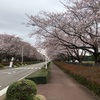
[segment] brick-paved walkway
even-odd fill
[[[51,77],[49,83],[45,84],[42,84],[38,85],[38,94],[41,94],[45,96],[47,100],[100,100],[94,96],[91,92],[84,87],[75,82],[75,81],[59,69],[56,65],[52,64],[51,65]]]

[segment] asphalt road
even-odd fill
[[[30,65],[22,67],[17,68],[13,68],[9,69],[0,70],[0,91],[14,82],[18,80],[20,80],[24,78],[35,71],[42,67],[44,67],[42,66],[46,63],[40,63],[38,64]]]

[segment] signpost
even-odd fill
[[[14,57],[12,57],[9,67],[12,68],[14,59]]]

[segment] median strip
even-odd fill
[[[49,73],[49,68],[47,69],[46,70],[44,66],[43,68],[37,68],[39,69],[25,78],[33,81],[37,84],[46,84],[48,82],[50,71]]]

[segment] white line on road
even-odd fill
[[[18,80],[20,80],[24,79],[26,77],[32,73],[30,73],[28,74],[23,77]],[[33,70],[32,74],[34,72]]]
[[[1,90],[0,92],[0,96],[1,96],[6,93],[6,92],[8,88],[8,85],[7,87]]]

